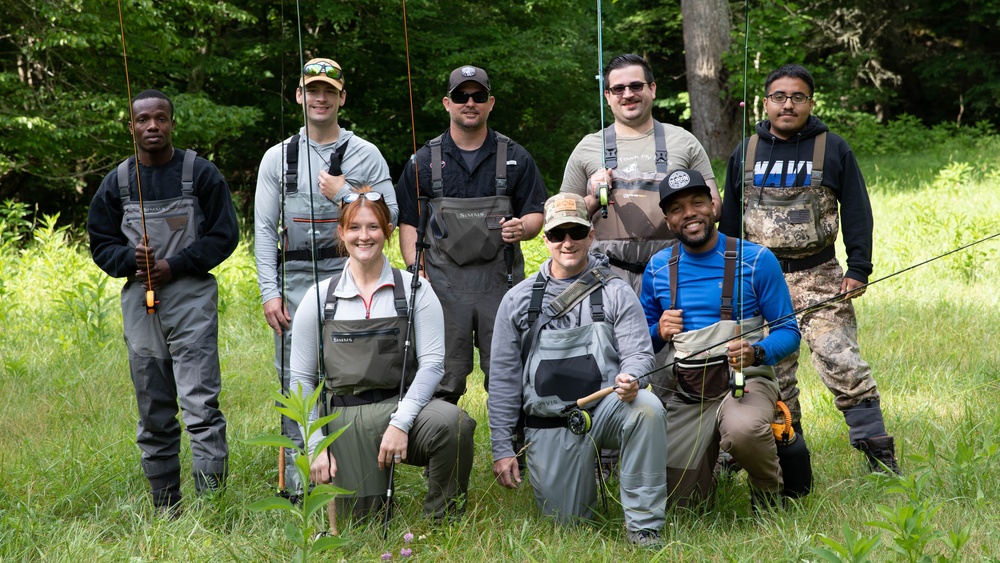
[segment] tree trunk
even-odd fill
[[[739,122],[735,110],[736,104],[729,96],[723,99],[721,92],[726,80],[722,62],[722,54],[729,48],[731,23],[728,0],[682,0],[681,5],[687,79],[692,118],[692,132],[704,147],[711,159],[727,158],[739,141]]]

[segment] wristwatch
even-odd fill
[[[766,352],[762,346],[756,344],[752,346],[754,353],[754,357],[753,366],[757,366],[764,365],[766,357]]]

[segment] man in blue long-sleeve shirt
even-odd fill
[[[800,337],[788,289],[774,254],[762,247],[719,234],[714,225],[715,205],[703,176],[696,170],[677,170],[660,183],[660,204],[667,224],[679,242],[653,256],[644,273],[641,300],[655,351],[668,346],[679,361],[673,368],[677,388],[666,404],[668,419],[668,488],[670,501],[686,505],[709,499],[715,487],[713,469],[720,446],[747,470],[754,506],[775,503],[783,490],[783,480],[771,427],[778,391],[772,366],[799,347]],[[740,370],[746,379],[745,390],[731,381],[731,371]],[[766,338],[758,329],[766,322],[771,324]],[[732,340],[738,327],[746,338]]]

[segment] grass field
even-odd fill
[[[637,550],[627,543],[615,488],[593,524],[563,528],[539,517],[529,486],[508,492],[493,483],[482,373],[473,373],[463,405],[477,421],[476,460],[466,518],[435,529],[419,515],[424,488],[420,468],[402,467],[397,495],[399,507],[387,544],[381,541],[378,526],[358,526],[342,533],[351,543],[322,560],[377,561],[387,551],[398,561],[402,547],[413,549],[412,559],[430,561],[820,561],[821,535],[861,553],[865,539],[881,538],[868,557],[872,561],[917,561],[917,554],[954,556],[950,543],[966,529],[969,537],[955,560],[1000,561],[1000,452],[1000,412],[995,405],[1000,389],[1000,239],[995,239],[875,284],[857,304],[863,355],[873,366],[890,432],[895,435],[905,479],[870,478],[862,455],[849,447],[845,422],[806,359],[800,372],[806,428],[815,470],[814,492],[779,514],[752,517],[743,473],[721,481],[716,504],[708,513],[670,512],[662,551]],[[277,478],[277,451],[245,443],[251,437],[279,430],[267,393],[278,386],[272,366],[272,340],[261,315],[251,248],[246,241],[220,269],[220,342],[224,383],[222,406],[228,418],[232,473],[227,494],[211,502],[198,502],[193,495],[187,439],[183,448],[185,512],[177,521],[158,519],[152,513],[134,442],[135,411],[117,300],[120,280],[110,280],[93,265],[77,231],[41,221],[28,245],[16,244],[4,230],[0,245],[0,561],[282,561],[294,553],[282,530],[288,515],[248,511],[248,504],[272,494]],[[994,138],[971,145],[945,146],[932,153],[861,159],[872,194],[876,220],[874,280],[1000,230],[1000,141]],[[545,251],[537,241],[528,248],[530,271]],[[416,539],[404,544],[407,531]]]

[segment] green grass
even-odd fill
[[[285,514],[250,512],[246,505],[273,493],[277,478],[277,452],[246,444],[246,438],[278,431],[278,420],[267,395],[278,384],[271,363],[273,342],[261,315],[250,246],[245,242],[219,270],[221,319],[220,344],[224,375],[223,408],[228,419],[232,475],[226,496],[203,504],[194,499],[187,439],[183,448],[185,513],[178,521],[163,521],[152,516],[134,442],[135,411],[117,300],[120,281],[110,280],[93,265],[79,236],[42,222],[27,248],[4,242],[0,262],[0,561],[277,561],[290,559],[292,550],[283,533]],[[895,535],[868,523],[887,520],[876,504],[901,512],[910,502],[885,479],[869,478],[862,456],[848,445],[844,420],[806,360],[800,373],[806,429],[815,469],[815,492],[782,513],[760,518],[751,516],[744,474],[722,480],[714,508],[706,513],[671,511],[664,534],[667,541],[661,553],[633,549],[626,541],[615,489],[608,495],[609,506],[593,524],[561,528],[539,517],[530,487],[504,491],[492,479],[488,427],[481,373],[473,373],[463,405],[477,421],[476,460],[466,518],[435,529],[419,515],[424,488],[420,468],[402,467],[397,495],[399,507],[388,544],[381,542],[379,525],[360,525],[343,532],[352,544],[332,555],[332,560],[375,561],[387,550],[398,560],[406,531],[418,537],[410,546],[417,560],[460,561],[785,561],[818,560],[819,533],[844,543],[844,526],[863,537],[882,536],[870,557],[874,561],[909,560],[890,550]],[[1000,518],[993,502],[1000,497],[998,378],[1000,371],[1000,265],[997,239],[874,285],[857,303],[863,356],[873,365],[889,429],[895,436],[906,474],[927,476],[919,497],[939,509],[929,521],[939,531],[970,529],[970,540],[958,554],[964,560],[995,560],[1000,548]],[[995,139],[961,153],[944,146],[937,153],[861,159],[870,184],[876,220],[875,279],[1000,230],[999,160]],[[528,248],[529,272],[545,253],[537,241]],[[942,539],[932,539],[926,552],[951,555]]]

